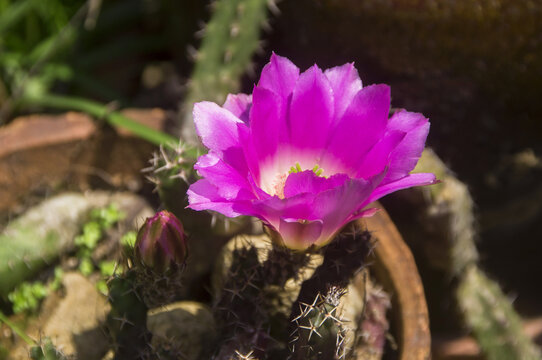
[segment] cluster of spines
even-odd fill
[[[200,153],[198,148],[185,143],[181,143],[174,147],[160,147],[159,151],[154,153],[149,166],[142,171],[147,174],[147,179],[153,183],[163,205],[180,219],[183,219],[183,223],[187,230],[200,229],[204,229],[208,227],[210,221],[210,217],[207,213],[201,212],[195,212],[186,208],[188,203],[186,194],[190,183],[195,181],[196,177],[193,167]]]
[[[299,313],[292,321],[295,325],[294,330],[290,335],[290,350],[289,359],[344,359],[348,350],[344,345],[345,336],[348,329],[345,325],[346,320],[341,317],[338,309],[340,297],[345,293],[344,289],[338,288],[331,288],[326,295],[317,294],[311,303],[299,303]]]
[[[30,359],[35,360],[66,360],[68,357],[55,347],[50,338],[45,337],[45,338],[40,339],[39,343],[36,344],[30,348],[29,355]]]
[[[136,273],[136,282],[135,286],[143,301],[148,308],[153,308],[166,305],[174,301],[178,295],[179,291],[183,284],[183,275],[184,265],[180,265],[172,264],[166,273],[159,273],[143,264],[137,264],[139,265],[133,269]]]
[[[300,291],[298,299],[292,308],[290,332],[290,340],[291,352],[289,358],[293,360],[302,359],[344,359],[349,350],[345,345],[345,337],[348,329],[343,318],[337,313],[341,297],[346,293],[348,285],[354,276],[358,274],[366,265],[366,258],[372,248],[370,234],[353,225],[341,234],[331,243],[323,249],[324,261],[315,271],[310,279],[305,281]]]

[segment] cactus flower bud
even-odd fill
[[[186,235],[181,222],[176,216],[167,211],[161,211],[154,216],[148,218],[138,232],[135,247],[135,256],[138,261],[158,272],[164,272],[170,268],[184,264],[187,256],[187,248]]]

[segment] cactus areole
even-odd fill
[[[160,211],[155,215],[146,219],[144,224],[140,229],[137,235],[135,246],[135,255],[137,260],[146,266],[158,272],[164,272],[173,266],[180,265],[184,265],[187,255],[187,245],[186,236],[181,222],[176,216],[167,211]]]
[[[196,210],[213,210],[230,217],[245,215],[255,216],[277,234],[277,241],[292,249],[305,249],[312,246],[320,247],[330,242],[342,227],[353,220],[374,214],[375,209],[366,209],[368,204],[394,191],[419,185],[436,183],[435,175],[428,173],[410,174],[421,155],[429,129],[429,122],[422,114],[399,110],[390,117],[390,88],[382,84],[363,87],[353,63],[324,70],[315,65],[302,73],[289,59],[273,54],[268,64],[263,68],[260,79],[250,95],[243,94],[229,95],[222,107],[212,102],[200,102],[195,104],[193,112],[197,132],[209,152],[198,159],[195,168],[203,178],[189,187],[189,207]]]

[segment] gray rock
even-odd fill
[[[182,354],[183,359],[194,360],[200,358],[206,349],[210,349],[217,336],[213,317],[209,309],[201,303],[188,301],[182,301],[158,308],[149,310],[147,321],[147,328],[153,334],[152,345],[158,352],[166,348],[169,350],[174,349],[175,352]]]

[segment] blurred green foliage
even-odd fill
[[[125,214],[121,212],[115,204],[111,204],[104,208],[93,209],[91,212],[89,221],[83,225],[82,234],[75,238],[75,244],[78,248],[78,256],[80,260],[79,267],[79,271],[85,276],[91,275],[95,269],[95,264],[91,257],[92,252],[96,247],[106,231],[119,221],[123,219]],[[102,274],[112,267],[102,262],[99,266]]]
[[[27,98],[36,99],[49,94],[67,93],[74,96],[103,101],[118,101],[122,104],[128,104],[132,96],[141,90],[141,78],[144,68],[151,61],[159,61],[163,58],[174,61],[181,72],[188,72],[191,65],[186,56],[187,45],[194,40],[197,23],[206,12],[206,1],[192,2],[169,0],[111,0],[107,1],[73,0],[0,0],[0,123],[10,118],[18,112],[45,105],[21,101]]]
[[[10,96],[28,93],[38,95],[48,90],[56,80],[69,81],[73,75],[73,71],[65,62],[65,56],[69,47],[74,41],[76,37],[75,30],[69,23],[78,9],[84,7],[85,1],[79,0],[66,1],[54,0],[0,0],[0,106]],[[42,65],[38,70],[39,65],[46,60]]]
[[[42,300],[52,291],[58,290],[60,288],[63,274],[62,268],[58,267],[54,271],[54,279],[47,285],[40,281],[32,282],[23,282],[8,295],[8,298],[13,305],[13,313],[34,313],[38,308]]]
[[[47,287],[41,282],[35,282],[31,283],[27,282],[23,282],[12,292],[8,295],[8,299],[13,303],[13,309],[14,313],[31,312],[36,311],[42,299],[46,297],[48,293]]]
[[[122,236],[120,241],[122,246],[125,248],[130,249],[132,249],[135,245],[137,234],[137,232],[133,231],[129,231]]]

